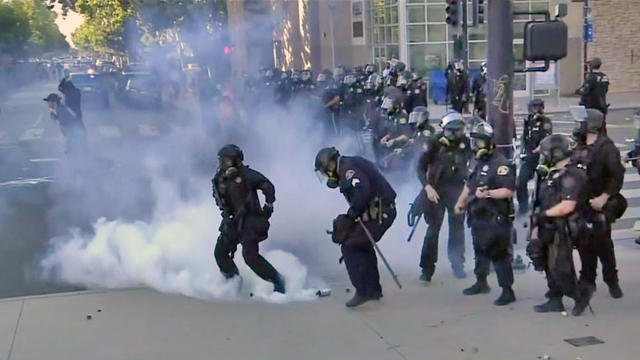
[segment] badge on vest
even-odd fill
[[[509,167],[504,165],[502,166],[500,166],[497,170],[497,174],[500,176],[504,176],[508,174],[509,172]]]

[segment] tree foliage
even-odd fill
[[[55,23],[55,14],[51,12],[45,2],[38,0],[12,0],[10,1],[0,2],[0,43],[0,52],[11,54],[15,56],[36,56],[45,52],[69,48],[68,45],[57,27]]]
[[[84,16],[84,22],[76,31],[73,35],[73,41],[80,49],[89,50],[104,51],[113,50],[120,51],[124,50],[126,46],[127,24],[132,17],[133,11],[129,3],[121,0],[77,0],[74,5],[74,9]]]

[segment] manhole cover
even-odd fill
[[[575,338],[567,339],[563,341],[567,342],[576,347],[580,347],[584,346],[600,344],[601,344],[605,342],[593,336],[590,336],[586,337]]]

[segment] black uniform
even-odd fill
[[[485,187],[489,190],[504,188],[514,190],[516,176],[509,161],[498,150],[493,152],[478,159],[469,177],[467,185],[471,197],[468,207],[468,222],[471,228],[475,257],[475,267],[474,272],[478,280],[485,281],[489,273],[490,263],[493,262],[500,287],[509,289],[513,283],[513,278],[511,246],[511,237],[513,221],[512,212],[513,208],[512,199],[475,198],[476,189]]]
[[[392,187],[377,169],[373,163],[361,157],[345,157],[340,157],[338,167],[340,192],[344,195],[350,206],[347,215],[353,219],[360,218],[377,243],[383,235],[392,224],[396,216],[395,203],[396,194]],[[341,249],[349,277],[358,294],[375,298],[382,295],[376,256],[373,246],[361,226],[357,224],[347,236],[346,241],[342,244]]]
[[[472,90],[474,97],[474,111],[476,115],[486,121],[486,115],[487,109],[485,88],[487,80],[486,78],[486,74],[480,74],[475,79],[473,83]]]
[[[517,181],[517,198],[520,205],[520,211],[528,209],[528,191],[527,184],[533,177],[540,158],[540,154],[534,151],[539,145],[544,138],[552,133],[552,124],[549,118],[542,114],[536,113],[529,115],[525,121],[521,141],[521,163]]]
[[[275,201],[275,189],[273,185],[264,175],[246,166],[240,166],[237,171],[230,174],[216,173],[212,181],[214,198],[223,215],[223,219],[220,225],[220,233],[214,251],[216,261],[223,275],[228,278],[238,274],[238,270],[233,260],[233,256],[238,244],[242,244],[242,255],[247,265],[259,276],[263,279],[274,283],[278,281],[279,275],[273,266],[259,254],[259,242],[267,239],[269,226],[268,215],[261,210],[257,189],[261,190],[265,197],[265,201],[270,204]]]
[[[358,83],[354,83],[345,90],[343,100],[341,117],[346,127],[352,130],[356,130],[362,128],[364,121],[364,114],[366,107],[366,100],[363,87]]]
[[[460,113],[462,113],[468,102],[469,84],[468,74],[464,71],[451,70],[449,74],[448,81],[448,86],[447,90],[451,105],[454,110]]]
[[[420,262],[420,266],[428,277],[433,275],[438,255],[438,244],[439,232],[443,222],[445,210],[448,214],[449,233],[448,250],[448,257],[454,271],[463,271],[465,246],[464,239],[464,214],[455,214],[455,206],[464,186],[468,173],[468,163],[472,156],[470,141],[466,136],[448,146],[443,145],[440,140],[444,136],[440,134],[427,141],[427,149],[420,158],[417,168],[419,179],[424,188],[428,183],[438,192],[440,200],[437,204],[427,200],[425,218],[429,226],[424,240]]]
[[[588,185],[588,199],[594,198],[606,192],[612,197],[620,192],[623,184],[625,171],[622,164],[619,151],[611,139],[601,134],[593,145],[581,145],[573,152],[578,156],[575,160],[583,163],[587,167]],[[611,235],[611,223],[602,212],[597,212],[589,207],[587,214],[588,220],[594,227],[588,242],[579,247],[582,266],[580,280],[588,284],[595,285],[597,265],[598,257],[602,264],[604,281],[610,286],[618,284],[618,280],[614,247]]]
[[[82,120],[76,113],[67,106],[59,102],[56,112],[50,114],[51,118],[57,121],[60,125],[60,129],[66,140],[66,153],[78,153],[86,150],[87,143],[86,136],[86,129]]]
[[[608,105],[606,99],[609,86],[609,79],[604,73],[597,71],[591,71],[588,75],[581,92],[581,99],[580,104],[588,108],[592,108],[600,110],[606,116]]]
[[[427,107],[427,97],[428,87],[426,83],[422,81],[415,81],[409,87],[406,91],[405,95],[403,108],[405,109],[407,113],[411,113],[415,107],[422,106]]]
[[[541,208],[543,212],[565,200],[576,201],[577,205],[573,213],[565,217],[557,218],[544,217],[538,225],[538,236],[541,246],[541,253],[543,257],[549,290],[549,298],[560,298],[564,295],[577,300],[581,297],[581,291],[578,287],[572,253],[574,246],[580,246],[578,242],[583,235],[584,225],[584,212],[587,206],[587,177],[584,170],[574,165],[568,165],[564,168],[550,172],[546,179],[540,181],[538,193]]]

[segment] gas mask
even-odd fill
[[[483,138],[473,137],[471,140],[472,149],[476,152],[476,157],[478,159],[491,154],[493,152],[493,148],[490,140]]]
[[[237,165],[232,159],[227,157],[222,157],[224,158],[219,158],[219,167],[221,170],[224,178],[228,178],[234,176],[238,171]]]
[[[387,96],[383,98],[383,101],[380,107],[386,115],[392,115],[394,114],[396,110],[394,104],[393,106],[393,102],[392,98]]]
[[[316,170],[316,174],[318,178],[320,181],[325,183],[328,188],[334,189],[338,187],[339,185],[339,179],[334,171],[329,171],[323,172],[319,170]]]
[[[557,162],[553,161],[553,159],[547,157],[541,154],[540,159],[539,165],[536,168],[536,173],[539,179],[546,179],[549,175],[551,173],[556,170],[555,166]]]
[[[439,142],[446,147],[449,147],[453,145],[460,139],[461,139],[464,134],[464,125],[460,126],[446,126],[443,131],[444,136],[440,137]]]

